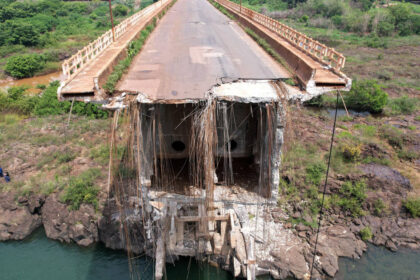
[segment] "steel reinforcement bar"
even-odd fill
[[[112,30],[111,28],[97,39],[86,46],[68,59],[63,62],[62,67],[62,71],[65,76],[64,84],[66,84],[75,76],[91,61],[101,53],[109,46],[114,42]],[[134,14],[119,24],[114,28],[115,40],[118,40],[129,28],[135,24],[140,20],[148,15],[152,13],[157,9],[162,6],[162,4],[171,1],[169,0],[161,0]]]
[[[237,12],[255,22],[267,28],[275,33],[279,36],[298,48],[300,50],[314,58],[316,60],[333,68],[339,72],[344,67],[345,61],[344,55],[305,35],[291,28],[284,24],[265,15],[259,13],[228,0],[215,0],[216,2]]]

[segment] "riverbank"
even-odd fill
[[[89,246],[101,242],[114,249],[125,249],[117,208],[107,208],[107,165],[109,157],[107,142],[110,125],[110,119],[96,120],[72,115],[70,126],[66,127],[68,116],[25,118],[7,114],[0,117],[1,141],[4,151],[0,156],[1,166],[12,174],[12,184],[0,184],[1,195],[0,236],[2,240],[20,240],[30,235],[38,227],[43,226],[48,237],[63,242]],[[418,177],[418,161],[399,157],[398,152],[379,131],[382,125],[391,124],[405,137],[414,141],[401,141],[407,148],[416,147],[419,122],[414,115],[373,118],[365,114],[350,118],[344,116],[339,119],[331,175],[327,190],[327,208],[320,235],[319,256],[316,267],[320,275],[331,276],[337,274],[339,257],[360,258],[365,250],[367,241],[396,251],[400,247],[419,248],[420,220],[412,218],[404,205],[407,198],[416,196],[419,190]],[[323,173],[316,168],[323,170],[333,121],[327,110],[314,110],[292,105],[288,113],[289,123],[293,123],[293,129],[287,134],[285,147],[282,168],[282,180],[278,204],[259,212],[258,221],[252,207],[235,209],[242,225],[251,228],[258,222],[259,228],[272,229],[261,233],[269,242],[270,246],[257,251],[257,264],[276,278],[294,277],[301,279],[305,278],[311,263]],[[82,199],[76,210],[75,199],[65,200],[77,177],[90,184],[83,184],[80,191],[86,195],[91,192],[97,199]],[[355,161],[347,161],[343,159],[342,143],[351,144],[361,138],[360,147],[361,153]],[[353,200],[355,196],[342,192],[343,188],[353,191],[364,181],[362,200]],[[134,232],[142,232],[140,217],[133,217]],[[141,254],[143,250],[140,242],[134,252]],[[364,235],[368,227],[371,234]],[[237,195],[242,195],[238,188]],[[414,125],[416,130],[409,129]]]
[[[0,269],[5,279],[20,279],[31,280],[40,279],[51,280],[55,279],[58,273],[63,280],[96,279],[113,280],[117,278],[123,280],[129,279],[128,260],[125,252],[108,249],[99,244],[85,248],[69,244],[64,244],[47,238],[41,228],[23,241],[13,241],[0,243],[0,255],[8,255],[0,264]],[[340,259],[340,271],[335,278],[341,280],[375,279],[380,275],[382,279],[417,279],[420,275],[418,260],[420,251],[404,250],[394,253],[380,247],[370,246],[361,260]],[[185,258],[173,264],[167,264],[168,279],[174,280],[197,279],[216,279],[221,280],[234,279],[229,273],[211,266],[205,263],[201,263]],[[143,279],[152,279],[153,271],[151,264],[152,260],[142,257],[140,263]],[[258,278],[262,280],[271,278]]]
[[[58,0],[45,0],[40,2],[22,3],[17,1],[3,2],[0,6],[0,80],[4,80],[11,76],[15,78],[21,78],[46,75],[61,70],[61,62],[68,58],[89,43],[111,28],[111,22],[109,16],[109,8],[107,3],[95,2],[70,2]],[[138,2],[123,2],[113,5],[114,24],[116,25],[129,16],[153,3],[152,0]]]

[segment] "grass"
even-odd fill
[[[94,185],[95,180],[99,177],[100,173],[99,169],[89,169],[81,174],[77,177],[71,178],[60,200],[68,204],[71,210],[78,210],[83,203],[89,204],[93,205],[97,210],[98,206],[98,198],[99,188]]]
[[[403,131],[398,128],[394,127],[390,125],[382,125],[380,128],[380,134],[381,138],[386,139],[389,144],[395,148],[403,148],[404,140],[404,136]]]
[[[418,105],[419,103],[418,98],[411,98],[405,95],[404,96],[396,98],[389,100],[386,110],[387,115],[409,115],[413,113],[418,109]]]
[[[0,118],[0,142],[4,153],[0,153],[0,161],[3,168],[7,170],[12,165],[18,162],[17,171],[10,170],[12,183],[6,183],[0,179],[0,191],[15,191],[17,195],[42,194],[60,193],[70,186],[69,178],[76,177],[84,169],[82,165],[70,163],[78,156],[83,157],[89,167],[99,167],[103,165],[95,161],[90,161],[89,156],[92,150],[96,150],[106,146],[106,129],[109,129],[109,119],[91,119],[86,117],[74,116],[72,122],[67,131],[69,137],[64,136],[67,117],[62,115],[54,116],[29,118],[16,114],[1,113]],[[19,171],[21,166],[25,168],[23,172]],[[96,179],[101,183],[100,177]],[[90,132],[87,128],[91,128]]]

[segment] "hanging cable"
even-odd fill
[[[333,144],[334,140],[336,125],[337,116],[339,99],[339,91],[337,90],[336,104],[334,120],[329,153],[327,170],[326,171],[325,183],[324,185],[322,197],[321,206],[318,222],[318,226],[317,230],[313,256],[310,273],[310,279],[312,279],[313,271],[315,260],[318,241],[319,231],[320,233],[321,222],[323,218],[324,204],[325,195],[326,191],[331,160]]]

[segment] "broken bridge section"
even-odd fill
[[[112,179],[111,195],[121,207],[120,213],[141,217],[146,252],[156,258],[155,277],[162,280],[165,261],[175,261],[180,256],[194,256],[199,259],[210,258],[217,260],[226,269],[233,269],[234,275],[254,279],[258,269],[255,261],[254,232],[242,232],[243,216],[238,216],[239,210],[251,203],[257,217],[264,214],[263,206],[277,202],[279,180],[280,153],[283,140],[284,113],[281,100],[285,95],[285,90],[278,81],[266,80],[239,80],[234,82],[216,85],[204,94],[205,100],[172,102],[147,99],[144,94],[123,94],[120,101],[115,100],[114,106],[119,108],[114,115],[114,124],[121,127],[125,149],[122,158],[112,161],[111,169]],[[136,235],[130,233],[130,227],[123,226],[128,247],[137,242]],[[121,147],[117,142],[122,136],[113,129],[112,148]]]

